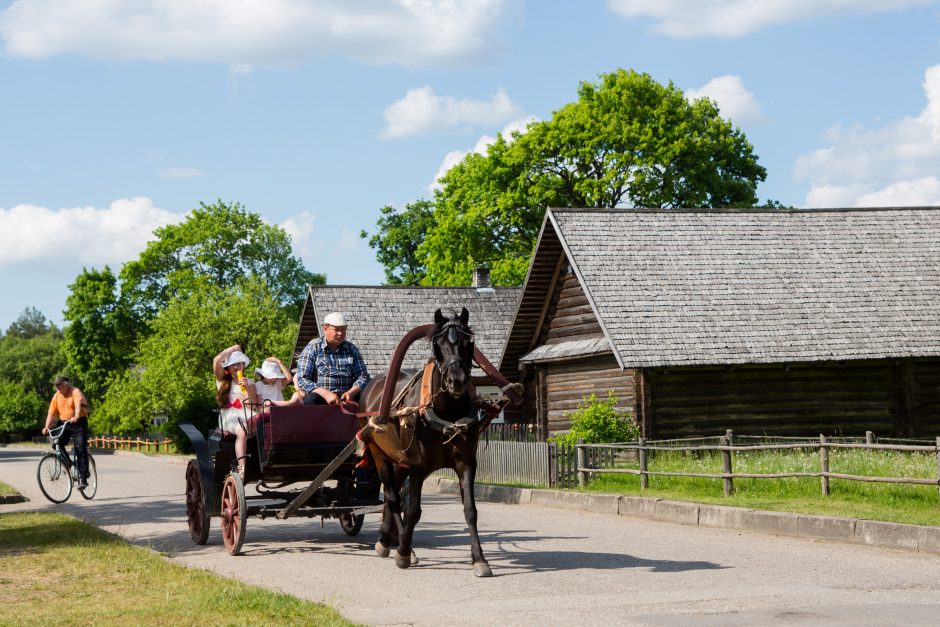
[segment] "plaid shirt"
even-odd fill
[[[320,336],[306,345],[297,362],[297,374],[294,382],[306,393],[311,393],[316,387],[322,387],[340,395],[355,386],[359,386],[360,390],[364,389],[370,378],[366,365],[357,347],[349,341],[345,341],[335,350],[329,347],[324,337]]]

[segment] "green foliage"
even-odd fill
[[[6,335],[16,337],[23,339],[27,339],[51,332],[57,332],[56,327],[48,321],[42,312],[33,307],[27,307],[10,326],[7,330]]]
[[[66,300],[65,320],[69,323],[65,330],[64,350],[68,363],[68,370],[75,378],[75,382],[89,399],[99,399],[104,395],[110,378],[127,367],[133,347],[135,325],[127,307],[122,304],[117,294],[117,278],[107,266],[101,271],[84,269],[69,287],[71,291]]]
[[[594,393],[585,398],[580,402],[576,411],[566,414],[570,418],[571,429],[568,433],[554,436],[553,440],[560,443],[571,444],[577,443],[579,439],[583,439],[586,443],[607,443],[635,441],[639,434],[638,426],[633,422],[630,412],[616,410],[617,399],[611,390],[606,401],[600,401]]]
[[[217,287],[228,288],[241,278],[252,275],[262,277],[267,281],[276,303],[286,311],[291,318],[298,318],[309,284],[325,284],[325,275],[307,272],[300,260],[293,256],[290,237],[281,227],[265,223],[260,215],[246,210],[238,203],[227,204],[220,200],[210,206],[202,203],[180,224],[166,226],[155,231],[155,236],[137,260],[125,264],[121,271],[122,293],[141,320],[152,320],[173,298],[183,298],[201,288],[207,281]]]
[[[387,205],[380,210],[381,215],[377,222],[378,232],[370,237],[365,230],[361,230],[360,237],[368,240],[369,246],[377,251],[376,258],[385,267],[386,285],[419,285],[426,272],[424,265],[418,255],[418,247],[424,240],[425,234],[433,224],[434,204],[426,200],[419,200],[407,205],[404,211],[399,212],[393,207]]]
[[[721,116],[716,104],[705,98],[690,103],[678,87],[659,84],[648,75],[622,69],[601,75],[597,83],[581,83],[577,101],[561,107],[549,120],[530,123],[524,133],[514,132],[510,138],[499,135],[483,155],[472,153],[440,178],[441,189],[435,193],[433,217],[416,251],[385,245],[379,258],[389,276],[399,276],[397,268],[424,267],[423,285],[469,285],[474,266],[489,266],[494,285],[521,285],[547,207],[727,207],[752,206],[757,203],[756,186],[767,177],[743,132]],[[388,222],[385,210],[379,221],[379,243],[398,242],[398,233],[382,234],[387,227],[399,227]]]
[[[22,433],[41,426],[43,418],[47,415],[48,399],[44,401],[35,391],[23,389],[21,385],[7,381],[0,381],[0,433],[6,433],[11,432]]]
[[[54,378],[65,371],[66,362],[63,350],[63,341],[61,332],[53,326],[45,333],[26,338],[9,333],[0,339],[0,381],[16,384],[25,393],[33,392],[41,398],[51,397],[54,391],[52,384]]]
[[[252,369],[270,355],[277,355],[287,362],[297,330],[297,322],[280,308],[275,292],[259,277],[236,279],[229,290],[207,282],[184,297],[172,300],[151,323],[152,334],[141,342],[134,360],[136,365],[115,380],[98,410],[91,417],[93,428],[99,432],[150,430],[154,415],[164,411],[168,417],[166,432],[179,440],[180,432],[172,427],[181,422],[191,422],[203,429],[215,423],[215,380],[212,370],[212,359],[220,350],[237,342],[250,357]]]

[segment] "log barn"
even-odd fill
[[[309,287],[294,348],[294,362],[306,345],[321,334],[323,318],[332,311],[344,312],[349,322],[348,337],[360,350],[372,376],[387,371],[392,353],[404,335],[417,326],[433,323],[435,310],[440,308],[447,314],[467,308],[477,347],[495,366],[505,343],[521,291],[520,287],[494,287],[490,284],[488,271],[482,268],[475,271],[473,285],[469,287],[361,286],[333,286],[313,285]],[[417,341],[406,354],[403,368],[422,368],[431,354],[428,341]],[[472,372],[473,381],[481,394],[496,394],[496,388],[482,370],[475,366]]]
[[[526,415],[535,421],[542,437],[570,428],[568,414],[591,392],[605,399],[610,389],[619,398],[618,407],[631,411],[646,438],[716,435],[730,428],[741,434],[796,435],[860,435],[869,429],[883,436],[940,436],[940,210],[933,208],[830,210],[650,210],[548,209],[499,366],[510,379],[521,377],[527,393]]]

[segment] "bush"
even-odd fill
[[[581,438],[587,443],[606,443],[634,441],[638,438],[639,430],[629,411],[619,411],[615,408],[618,398],[609,390],[607,401],[600,401],[594,393],[582,399],[577,410],[566,415],[570,418],[571,428],[570,433],[554,436],[552,440],[559,443],[574,444]]]

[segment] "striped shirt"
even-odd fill
[[[322,336],[310,342],[305,347],[297,361],[297,372],[294,383],[306,394],[311,392],[319,386],[340,395],[356,385],[363,390],[370,379],[366,365],[357,347],[349,341],[345,341],[335,350],[330,347]]]

